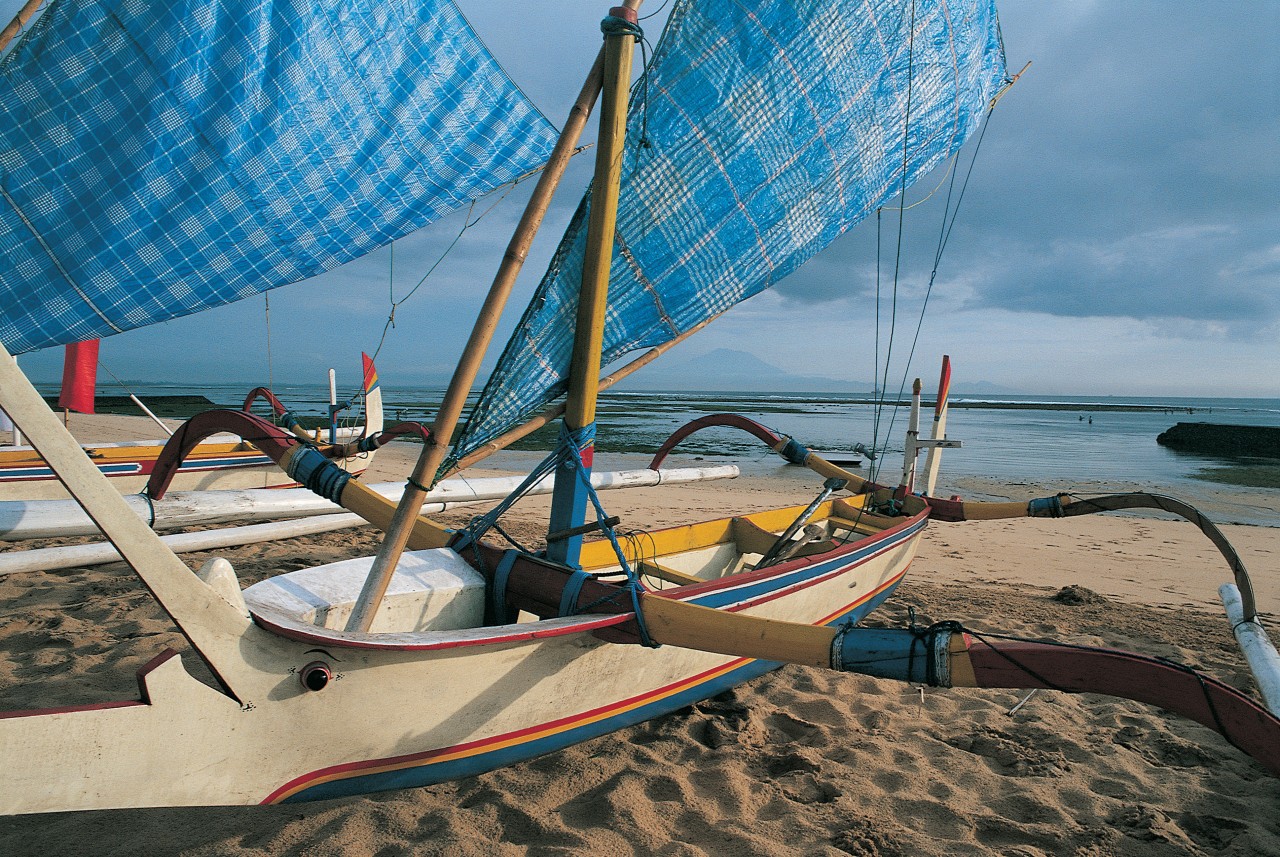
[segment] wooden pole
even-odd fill
[[[454,432],[486,351],[532,242],[584,128],[602,84],[604,62],[602,49],[577,98],[546,167],[543,171],[507,249],[433,424],[431,441],[424,447],[390,523],[363,589],[346,627],[347,631],[367,631],[409,539],[428,489],[436,480],[436,473],[447,452]],[[625,0],[630,8],[637,8],[643,0]]]
[[[949,356],[944,354],[935,406],[931,436],[932,440],[937,441],[945,438],[949,399],[950,369]],[[931,444],[928,448],[925,466],[925,495],[933,496],[940,467],[941,446]]]
[[[635,36],[631,33],[611,32],[606,35],[600,128],[573,348],[569,372],[564,424],[571,433],[594,425],[604,329],[625,139],[630,77]],[[582,524],[588,495],[578,472],[579,462],[566,460],[557,464],[557,487],[553,496],[549,532],[568,532]],[[546,555],[553,561],[576,567],[581,534],[549,542]],[[633,9],[614,7],[609,14],[636,24],[639,19]],[[589,475],[594,450],[593,442],[581,451],[581,468]]]
[[[36,15],[40,7],[44,5],[45,0],[28,0],[0,34],[0,51],[4,50],[13,38],[17,35],[30,19]]]

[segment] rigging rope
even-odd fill
[[[485,195],[471,201],[463,225],[450,243],[414,286],[400,299],[396,299],[394,289],[394,252],[395,240],[390,243],[389,279],[388,286],[390,309],[378,344],[371,358],[376,361],[387,339],[390,330],[395,328],[395,316],[397,308],[408,301],[425,283],[434,272],[445,260],[457,245],[467,231],[478,224],[486,217],[509,195],[512,190],[527,179],[540,173],[547,166],[544,164],[502,185]],[[478,202],[485,197],[502,191],[488,207],[472,220],[472,215]],[[579,146],[572,154],[576,155],[585,150],[586,146]]]
[[[881,375],[876,398],[876,416],[873,430],[872,449],[878,451],[877,462],[884,459],[892,429],[892,420],[883,440],[883,447],[878,433],[880,416],[885,404],[896,322],[897,302],[906,206],[905,199],[910,150],[909,142],[914,75],[914,45],[916,2],[911,0],[907,45],[907,79],[903,131],[903,152],[901,186],[899,197],[903,204],[898,207],[899,213],[889,326],[889,336],[884,359],[884,371],[880,374],[878,346],[880,285],[879,281],[880,225],[880,212],[877,210],[877,337],[876,372]],[[873,462],[871,470],[872,480],[877,479],[879,472],[879,465]],[[901,398],[901,388],[896,398]]]
[[[884,382],[877,385],[879,393],[875,396],[872,449],[886,453],[897,417],[897,407],[892,411],[881,448],[879,432],[881,413],[886,403],[886,391],[894,331],[896,327],[896,307],[904,212],[929,199],[950,178],[938,241],[933,263],[897,394],[897,400],[901,401],[906,388],[928,304],[933,290],[943,254],[953,229],[997,102],[997,96],[989,103],[959,194],[955,196],[955,185],[959,153],[954,156],[942,181],[923,199],[909,205],[905,205],[905,189],[902,195],[903,204],[897,207],[899,214],[899,228],[893,285],[893,311],[890,322],[890,340],[884,363]],[[880,211],[877,212],[876,305],[876,368],[879,373],[879,325],[881,229]],[[879,466],[875,458],[870,471],[873,482],[879,476]],[[1017,80],[1016,76],[1007,81],[1002,93]],[[908,124],[911,86],[908,78]],[[956,203],[952,209],[952,196]],[[908,69],[910,74],[911,64],[909,60]]]

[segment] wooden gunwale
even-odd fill
[[[846,543],[827,553],[798,558],[763,569],[744,572],[700,583],[646,592],[648,596],[687,601],[732,612],[737,612],[782,598],[845,573],[872,560],[917,534],[925,526],[928,512],[922,512],[874,535]],[[590,632],[634,621],[634,613],[590,614],[458,631],[381,632],[376,634],[328,630],[297,621],[272,611],[256,609],[250,604],[250,612],[256,624],[270,632],[290,640],[347,649],[417,652],[510,644]],[[729,518],[705,523],[728,527]],[[853,555],[858,555],[855,562],[848,562]]]

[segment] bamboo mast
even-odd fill
[[[17,35],[30,19],[35,16],[46,0],[29,0],[0,33],[0,51],[4,50],[12,39]]]
[[[364,587],[346,627],[347,631],[367,631],[407,544],[428,490],[436,481],[436,473],[448,450],[451,439],[479,370],[481,361],[493,336],[509,295],[587,121],[602,86],[605,53],[601,50],[576,100],[546,167],[541,174],[516,230],[509,244],[433,424],[430,442],[424,446],[389,525]],[[629,10],[637,8],[643,0],[625,0]]]
[[[594,427],[610,269],[613,253],[635,34],[618,29],[606,30],[604,74],[599,136],[572,356],[570,365],[564,425],[572,434]],[[547,557],[555,562],[576,567],[583,534],[569,534],[583,523],[588,494],[576,457],[558,462],[548,534],[565,533],[564,537],[548,540]],[[589,438],[580,450],[581,468],[589,479],[594,451],[594,438]],[[634,9],[614,7],[609,14],[635,25],[639,21]]]

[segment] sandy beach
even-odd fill
[[[718,697],[621,732],[479,777],[418,789],[303,805],[107,811],[0,819],[0,855],[650,855],[1158,855],[1280,855],[1280,782],[1207,728],[1141,704],[1099,696],[1038,692],[1012,715],[1021,692],[929,689],[799,667],[787,667]],[[953,618],[976,630],[1123,648],[1180,661],[1253,691],[1215,592],[1230,575],[1213,546],[1190,524],[1153,517],[1096,517],[931,525],[905,583],[871,622],[902,626],[912,608],[919,623]],[[0,710],[134,698],[134,671],[167,645],[185,651],[185,644],[123,564],[0,577]],[[647,528],[808,501],[821,481],[790,473],[606,494],[605,501],[627,528]],[[232,561],[243,586],[283,571],[374,552],[377,535],[366,528],[216,552]],[[1251,572],[1265,618],[1280,615],[1280,528],[1225,526]],[[404,475],[415,448],[392,445],[366,479],[383,481]],[[512,530],[536,540],[547,501],[535,497],[516,506]],[[1269,508],[1280,526],[1280,491],[1242,489],[1223,499]],[[183,555],[194,569],[212,554]],[[139,431],[111,417],[106,428]],[[475,512],[456,512],[447,519],[457,524]]]

